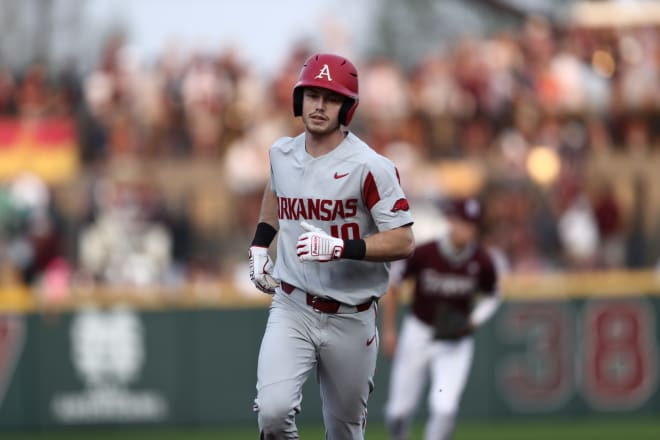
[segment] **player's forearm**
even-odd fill
[[[410,257],[414,251],[414,238],[411,226],[404,226],[397,228],[381,232],[365,238],[366,247],[365,260],[378,262],[398,260]]]
[[[495,295],[496,296],[491,296],[480,299],[475,306],[470,315],[470,325],[475,328],[480,326],[491,318],[494,314],[499,306],[500,302],[499,296]]]
[[[269,181],[265,188],[262,200],[260,214],[259,218],[259,222],[263,222],[267,223],[273,227],[273,228],[278,229],[279,225],[277,213],[277,198],[274,192],[273,192]]]

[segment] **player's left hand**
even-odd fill
[[[301,225],[306,232],[299,236],[297,244],[297,254],[301,262],[308,261],[312,261],[325,262],[340,259],[343,253],[344,247],[344,241],[340,239],[331,236],[321,229],[313,225],[303,221]]]
[[[447,340],[451,340],[455,341],[460,339],[474,332],[474,329],[472,325],[468,324],[456,330],[452,333],[448,335],[444,338],[443,339]]]
[[[434,339],[450,341],[456,341],[473,332],[474,328],[470,322],[468,317],[463,311],[456,309],[451,303],[443,302],[435,305],[433,325],[434,331]]]

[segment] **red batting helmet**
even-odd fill
[[[358,105],[359,98],[358,91],[358,73],[354,65],[344,57],[332,54],[316,54],[309,57],[304,64],[299,76],[298,80],[293,89],[293,106],[294,116],[302,116],[303,87],[320,87],[341,94],[347,98],[339,114],[339,122],[344,125],[349,124]]]

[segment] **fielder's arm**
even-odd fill
[[[397,313],[399,300],[400,288],[399,284],[395,282],[391,282],[385,295],[381,298],[380,303],[382,308],[383,324],[382,328],[383,332],[382,339],[382,349],[385,356],[391,359],[394,355],[397,343]]]
[[[382,309],[382,349],[385,356],[391,359],[394,355],[398,340],[397,321],[397,315],[403,283],[405,279],[404,276],[407,266],[407,260],[399,260],[391,263],[389,285],[387,291],[381,299]]]
[[[487,296],[481,296],[477,301],[469,317],[469,323],[472,329],[476,329],[482,325],[492,317],[499,307],[500,303],[500,296],[499,291],[496,291]]]
[[[489,251],[493,264],[493,268],[495,280],[491,288],[484,294],[480,295],[470,314],[469,319],[470,326],[475,329],[481,326],[493,316],[501,304],[501,293],[499,285],[499,281],[503,273],[508,272],[508,263],[503,255],[495,248],[490,248]]]

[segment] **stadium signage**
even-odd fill
[[[84,384],[84,389],[56,393],[52,398],[51,407],[54,417],[60,422],[68,424],[119,422],[127,423],[136,422],[152,422],[165,420],[169,412],[168,400],[159,391],[134,389],[130,386],[139,381],[146,356],[143,325],[138,314],[129,309],[115,308],[110,310],[87,309],[79,312],[73,318],[70,329],[71,351],[71,360],[78,376]]]

